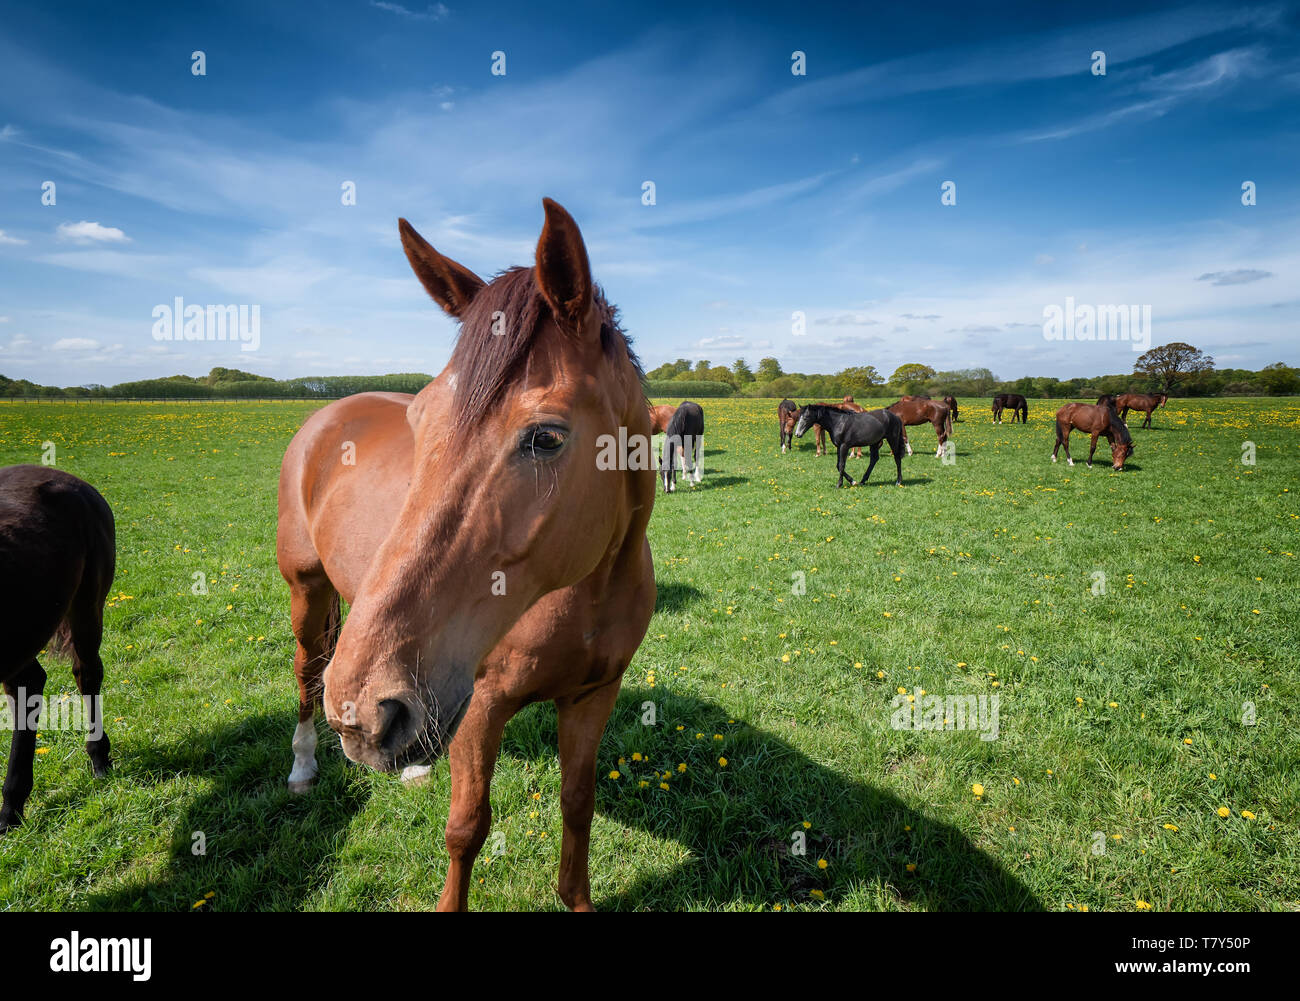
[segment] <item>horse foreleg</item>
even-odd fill
[[[1099,432],[1093,432],[1090,437],[1090,448],[1087,463],[1088,468],[1091,468],[1093,458],[1097,444]]]
[[[7,771],[3,786],[3,800],[0,806],[0,833],[21,824],[24,807],[33,787],[33,766],[37,732],[34,724],[40,713],[46,674],[36,659],[32,660],[3,684],[14,708],[13,731]]]
[[[557,725],[561,774],[561,808],[563,827],[558,892],[565,905],[574,911],[592,911],[588,861],[591,826],[594,809],[597,752],[609,716],[616,702],[620,678],[587,695],[579,701],[557,700]]]
[[[474,861],[489,833],[491,822],[490,785],[505,725],[517,707],[493,700],[493,693],[476,691],[452,742],[449,752],[451,783],[451,800],[445,834],[449,863],[446,881],[437,906],[438,911],[464,911],[468,909],[468,893]]]
[[[287,781],[290,792],[305,793],[314,783],[319,770],[315,755],[317,743],[315,710],[323,695],[322,675],[328,662],[332,630],[336,628],[337,595],[322,570],[317,574],[296,579],[290,585],[290,608],[291,628],[296,640],[294,670],[299,686],[298,720],[291,743],[295,761]]]

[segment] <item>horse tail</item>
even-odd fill
[[[56,656],[69,659],[73,657],[73,645],[71,628],[65,616],[60,622],[46,646],[47,651]]]

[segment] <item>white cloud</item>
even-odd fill
[[[61,351],[75,351],[94,350],[100,347],[99,342],[93,339],[87,338],[74,337],[60,339],[50,346],[52,350]]]
[[[83,221],[75,223],[63,223],[58,226],[56,233],[60,239],[78,243],[114,243],[131,242],[122,230],[114,227],[106,227],[97,222]]]
[[[0,245],[20,245],[25,244],[28,242],[23,239],[7,235],[5,231],[0,228]]]

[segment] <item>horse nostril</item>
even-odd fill
[[[385,699],[378,704],[379,724],[376,736],[376,743],[386,753],[395,755],[406,749],[416,736],[416,730],[414,717],[409,707],[404,701],[397,699]]]

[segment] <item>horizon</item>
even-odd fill
[[[786,370],[812,375],[872,364],[883,376],[912,361],[942,371],[988,367],[1004,382],[1028,376],[1076,379],[1131,372],[1138,353],[1128,341],[1048,340],[1047,314],[1070,303],[1151,307],[1150,345],[1188,341],[1227,369],[1298,363],[1300,220],[1294,165],[1300,158],[1300,16],[1295,3],[1158,5],[1103,2],[1073,13],[1023,3],[977,13],[959,5],[857,13],[822,4],[706,14],[679,3],[611,9],[585,2],[548,16],[521,4],[481,7],[333,0],[311,10],[239,2],[218,13],[144,4],[125,9],[6,5],[0,83],[0,373],[46,385],[115,384],[222,365],[279,378],[441,371],[457,328],[425,295],[401,252],[396,219],[404,215],[433,245],[485,277],[532,260],[546,195],[564,203],[584,231],[594,276],[616,305],[647,371],[680,358],[722,365],[774,356]],[[155,340],[155,309],[176,300],[259,307],[259,345]],[[791,73],[793,52],[803,52],[805,76]],[[493,75],[494,52],[505,52],[505,75]],[[956,184],[956,204],[942,204],[945,183]],[[41,203],[46,182],[55,182],[55,204]],[[203,51],[204,75],[194,75],[192,52]],[[1105,76],[1093,73],[1096,50],[1105,53]]]

